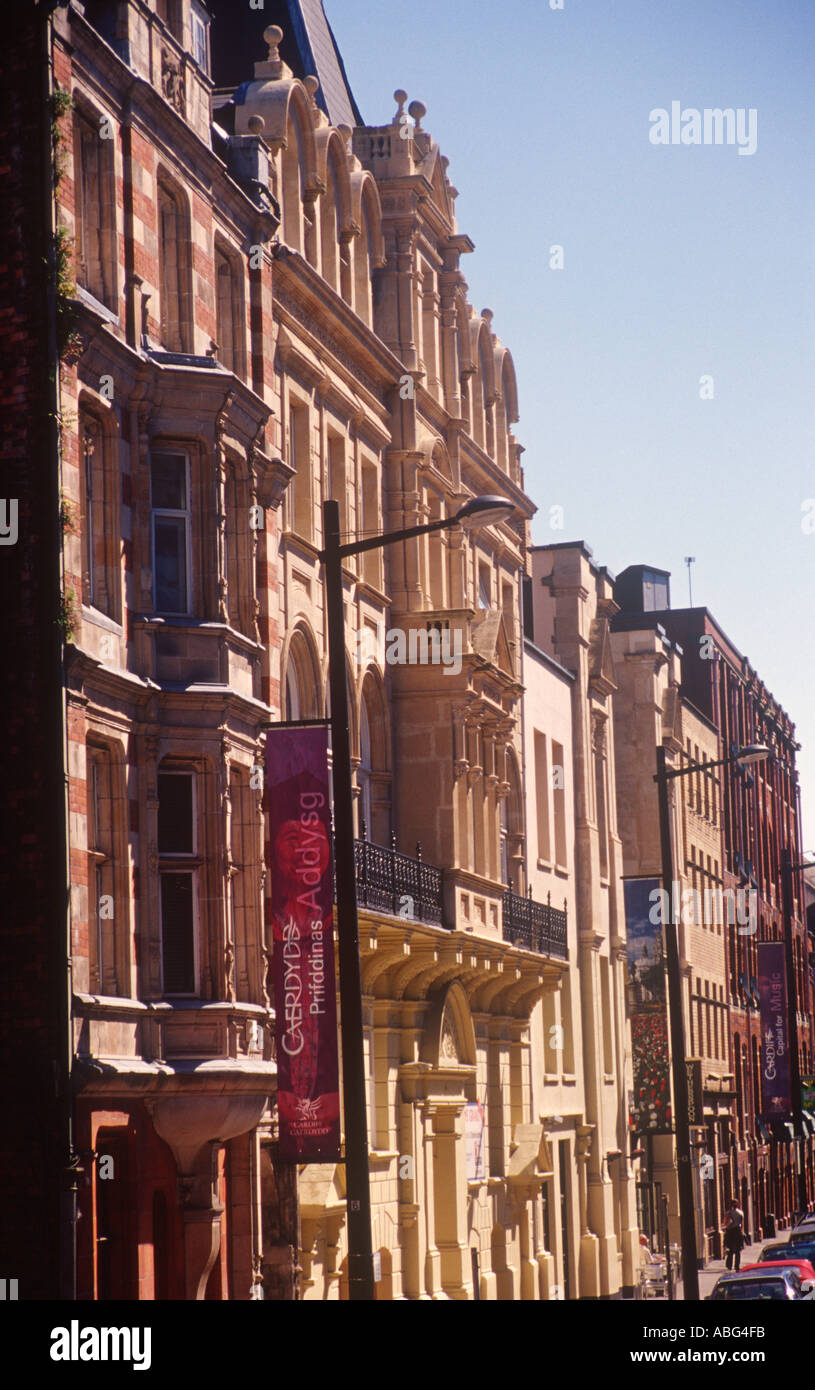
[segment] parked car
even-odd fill
[[[789,1258],[810,1260],[815,1265],[815,1238],[806,1239],[802,1238],[795,1240],[792,1236],[785,1241],[765,1246],[759,1256],[759,1263],[773,1262]]]
[[[708,1297],[710,1301],[815,1301],[815,1285],[811,1279],[802,1280],[795,1270],[778,1269],[764,1274],[753,1270],[727,1273],[720,1276],[712,1292]]]
[[[802,1280],[809,1279],[815,1284],[815,1265],[808,1259],[790,1258],[788,1259],[780,1259],[776,1261],[768,1261],[741,1266],[741,1273],[758,1270],[765,1272],[769,1270],[792,1270],[798,1274]]]
[[[815,1213],[807,1213],[797,1221],[794,1229],[797,1231],[807,1228],[815,1229]]]

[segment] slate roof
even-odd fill
[[[268,25],[277,24],[285,31],[279,55],[298,78],[314,74],[321,84],[315,98],[333,125],[360,126],[364,123],[348,81],[343,62],[321,0],[266,0],[262,10],[253,10],[246,3],[236,4],[236,0],[209,0],[208,6],[213,18],[211,43],[213,79],[216,88],[234,88],[254,78],[254,63],[266,59],[267,49],[262,33]]]

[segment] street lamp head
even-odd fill
[[[456,514],[453,521],[467,530],[490,525],[507,520],[515,511],[515,504],[507,498],[494,495],[486,495],[470,499]]]
[[[770,756],[770,750],[767,746],[759,744],[753,744],[740,748],[734,756],[734,761],[740,766],[745,766],[765,760]]]

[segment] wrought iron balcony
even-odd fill
[[[422,861],[420,843],[416,847],[416,858],[396,850],[396,837],[392,835],[390,848],[372,843],[367,838],[363,821],[363,839],[355,841],[355,864],[358,905],[398,916],[439,926],[443,925],[443,870]]]
[[[552,908],[549,894],[546,904],[537,903],[529,896],[525,897],[508,890],[503,894],[503,939],[525,949],[564,960],[568,959],[567,938],[567,915],[565,910]]]

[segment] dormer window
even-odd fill
[[[174,38],[181,41],[181,7],[180,0],[156,0],[156,12],[159,18],[165,25]]]
[[[483,563],[478,566],[478,606],[483,611],[487,611],[491,609],[492,602],[491,591],[491,578],[489,566]]]
[[[209,18],[203,8],[194,3],[191,9],[191,45],[193,58],[202,72],[209,75]]]

